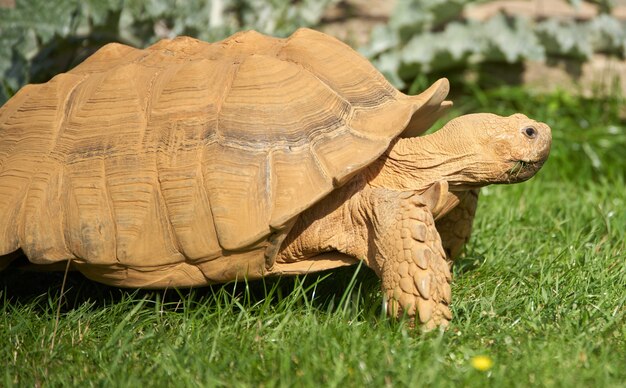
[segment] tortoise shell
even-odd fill
[[[0,109],[0,255],[22,249],[32,264],[47,264],[70,259],[88,276],[114,285],[191,285],[226,280],[229,267],[273,256],[296,217],[381,155],[397,135],[414,136],[426,130],[447,105],[448,82],[442,79],[419,96],[410,97],[394,89],[368,61],[340,41],[312,30],[300,29],[287,39],[272,38],[252,31],[239,33],[213,45],[186,37],[162,41],[144,50],[109,43],[68,73],[60,74],[45,84],[25,86]]]

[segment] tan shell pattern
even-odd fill
[[[223,41],[211,44],[184,37],[159,42],[143,51],[119,44],[108,44],[70,72],[56,76],[45,84],[25,86],[0,111],[0,255],[22,248],[32,263],[44,264],[70,258],[82,263],[136,267],[166,266],[184,261],[199,262],[265,245],[271,233],[285,228],[291,220],[383,153],[392,139],[408,127],[416,134],[424,130],[413,116],[420,107],[425,127],[447,93],[447,81],[442,80],[420,96],[409,97],[395,90],[369,62],[340,41],[313,30],[301,29],[286,39],[271,38],[251,31],[239,33]]]

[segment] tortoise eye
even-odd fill
[[[534,138],[537,136],[537,132],[535,128],[531,126],[529,126],[522,129],[523,134],[529,138],[533,139]]]

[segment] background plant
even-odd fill
[[[405,87],[426,74],[451,72],[451,70],[495,62],[512,64],[532,60],[542,61],[567,58],[583,62],[598,52],[614,55],[623,58],[626,54],[626,21],[611,17],[612,2],[600,0],[599,15],[588,20],[557,17],[535,20],[526,16],[519,16],[499,13],[485,21],[468,19],[464,13],[466,6],[487,1],[455,0],[400,0],[387,24],[378,26],[373,32],[370,44],[362,49],[363,53],[372,59],[378,68],[398,87]],[[572,6],[579,6],[582,1],[570,0]]]

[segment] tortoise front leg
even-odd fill
[[[405,314],[414,322],[418,319],[425,329],[431,329],[440,326],[447,326],[451,317],[449,306],[451,295],[450,283],[451,276],[439,235],[432,215],[422,196],[414,193],[391,193],[387,191],[374,201],[374,218],[376,255],[375,260],[378,264],[383,289],[387,302],[387,311],[391,316],[399,317]]]
[[[459,256],[470,237],[478,200],[479,189],[474,189],[468,191],[462,199],[459,204],[443,217],[437,220],[435,224],[441,238],[443,247],[448,259],[453,260]]]

